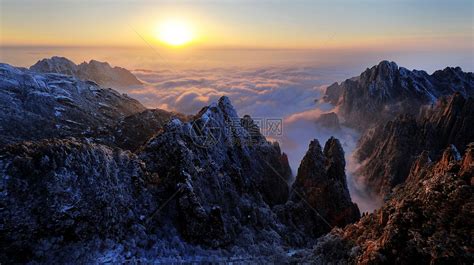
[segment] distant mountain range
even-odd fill
[[[381,209],[361,216],[357,205],[351,201],[346,178],[344,151],[338,139],[330,138],[322,148],[317,139],[311,141],[293,182],[287,156],[278,145],[267,140],[250,116],[239,117],[229,98],[223,97],[191,116],[155,109],[147,109],[137,101],[97,83],[108,82],[131,85],[128,74],[121,75],[105,63],[95,70],[96,62],[78,66],[64,58],[54,57],[39,62],[28,70],[0,63],[0,213],[1,227],[0,262],[5,263],[141,263],[188,261],[189,255],[195,262],[307,263],[332,264],[434,263],[472,264],[470,230],[474,217],[469,208],[473,203],[473,101],[472,73],[464,73],[458,68],[448,68],[430,75],[420,71],[410,71],[385,61],[365,72],[359,77],[328,87],[325,100],[339,106],[339,112],[326,115],[318,120],[319,126],[339,127],[339,121],[364,132],[357,153],[358,159],[365,161],[358,172],[375,194],[387,196]]]
[[[112,67],[106,62],[100,62],[92,59],[89,63],[85,62],[77,65],[68,59],[67,58],[54,56],[50,58],[41,60],[29,68],[33,71],[43,73],[57,73],[72,76],[85,81],[92,81],[103,87],[112,87],[118,88],[143,84],[131,72],[124,68],[118,67]]]

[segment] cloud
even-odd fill
[[[165,107],[170,110],[192,114],[198,111],[201,107],[210,103],[220,96],[225,95],[229,96],[240,114],[249,114],[253,116],[268,116],[283,117],[287,115],[314,107],[314,99],[320,95],[320,86],[332,81],[329,75],[318,74],[317,69],[307,68],[286,68],[271,67],[267,68],[245,69],[216,68],[218,69],[158,71],[137,71],[133,72],[146,83],[143,87],[127,91],[130,95],[140,100],[150,108]]]

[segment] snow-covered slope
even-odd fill
[[[21,68],[17,68],[7,64],[0,64],[0,146],[17,141],[76,135],[86,135],[93,131],[113,124],[120,118],[145,110],[144,106],[137,101],[112,89],[105,89],[90,81],[82,81],[73,77],[60,74],[44,74]]]

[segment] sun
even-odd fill
[[[181,46],[186,44],[192,41],[194,37],[193,31],[190,26],[183,21],[171,20],[172,21],[167,21],[163,23],[158,27],[157,32],[157,39],[169,45],[174,46]]]

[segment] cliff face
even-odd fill
[[[357,205],[352,202],[349,194],[345,172],[345,163],[343,150],[338,140],[334,138],[330,138],[326,143],[323,152],[317,139],[310,142],[309,148],[300,165],[297,176],[290,193],[290,201],[281,208],[277,207],[277,211],[284,222],[295,227],[298,232],[315,237],[319,236],[329,231],[334,226],[342,227],[359,219],[360,215]]]
[[[40,60],[37,63],[30,67],[30,70],[42,73],[57,73],[72,76],[81,80],[88,81],[86,80],[92,81],[104,87],[116,87],[114,88],[126,87],[134,85],[139,85],[143,84],[128,70],[120,67],[112,67],[106,62],[100,62],[92,59],[89,63],[85,62],[78,65],[75,64],[67,58],[54,56],[55,57]]]
[[[332,262],[366,264],[469,264],[473,262],[473,257],[469,250],[473,244],[471,233],[471,228],[474,224],[474,214],[472,210],[474,203],[473,193],[474,153],[474,143],[470,143],[462,158],[455,147],[451,146],[444,150],[440,159],[436,163],[430,160],[427,153],[423,153],[412,166],[406,183],[396,190],[383,207],[371,214],[363,216],[360,221],[341,230],[335,229],[327,236],[321,239],[320,244],[316,246],[313,258],[319,262]]]
[[[409,115],[403,115],[385,124],[377,126],[374,130],[367,132],[361,139],[355,157],[363,164],[354,176],[363,183],[373,192],[378,195],[387,195],[394,186],[404,182],[408,174],[410,166],[418,155],[424,150],[428,150],[431,157],[436,159],[440,156],[443,149],[452,144],[462,151],[469,142],[474,140],[474,98],[465,98],[460,94],[455,94],[450,97],[441,99],[435,106],[424,109],[417,117]]]
[[[24,140],[35,140],[47,138],[71,136],[90,136],[94,131],[101,130],[116,123],[120,118],[143,111],[146,108],[137,101],[110,89],[104,89],[92,82],[79,80],[69,76],[53,74],[42,74],[24,69],[16,68],[6,64],[0,64],[0,146]]]
[[[378,65],[366,70],[359,76],[345,81],[340,84],[336,83],[327,88],[324,100],[338,106],[340,115],[346,124],[357,129],[364,130],[380,122],[385,122],[400,114],[417,114],[419,106],[435,102],[439,97],[450,95],[457,92],[466,97],[474,95],[474,74],[464,72],[459,67],[440,70],[430,75],[423,71],[411,71],[392,62],[382,61]]]

